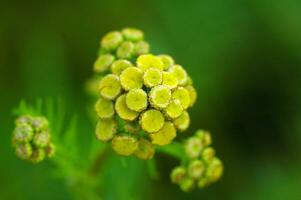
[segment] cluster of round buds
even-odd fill
[[[48,120],[45,118],[40,116],[36,117],[26,115],[18,117],[15,123],[16,126],[13,132],[13,146],[15,147],[17,156],[23,160],[27,160],[31,162],[36,163],[43,161],[47,157],[49,158],[53,156],[55,152],[55,145],[51,141],[51,133],[50,135]]]
[[[176,184],[178,184],[183,191],[187,192],[192,190],[196,187],[203,188],[219,180],[223,173],[223,165],[220,159],[215,156],[215,150],[210,146],[212,142],[211,138],[210,133],[202,130],[198,130],[195,135],[187,139],[184,146],[186,155],[189,161],[180,166],[174,168],[171,173],[171,181]]]
[[[99,119],[96,129],[96,135],[99,140],[104,141],[112,141],[112,147],[119,155],[135,155],[141,159],[148,159],[152,157],[154,153],[154,149],[153,145],[168,145],[176,136],[177,131],[185,131],[191,123],[187,109],[195,103],[197,95],[191,80],[183,67],[175,63],[173,58],[167,55],[161,55],[143,54],[147,51],[131,54],[135,56],[142,54],[136,60],[132,60],[128,57],[120,57],[118,50],[122,41],[128,41],[135,42],[143,40],[143,33],[135,29],[124,29],[121,33],[117,32],[110,33],[103,38],[102,42],[102,47],[109,51],[114,52],[119,60],[107,62],[106,67],[99,67],[99,61],[96,68],[106,70],[96,70],[99,72],[106,72],[99,82],[98,87],[99,99],[95,105],[95,109]],[[122,123],[122,130],[120,130],[120,120]]]

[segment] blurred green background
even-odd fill
[[[111,155],[104,168],[104,180],[102,186],[103,199],[134,199],[222,199],[241,200],[260,199],[269,200],[300,199],[301,177],[301,91],[301,0],[252,0],[248,1],[214,0],[185,1],[165,0],[140,1],[136,0],[121,1],[115,0],[93,0],[37,1],[1,0],[0,7],[0,199],[30,200],[39,199],[71,199],[63,181],[54,179],[47,164],[33,166],[17,159],[11,146],[11,136],[14,118],[10,112],[18,103],[22,97],[32,103],[37,98],[61,97],[67,104],[69,113],[79,113],[79,133],[82,138],[89,138],[93,132],[93,123],[89,120],[86,109],[88,99],[83,89],[84,82],[92,76],[92,66],[97,54],[100,37],[109,31],[129,26],[140,28],[144,31],[154,53],[167,53],[175,57],[177,62],[183,65],[192,77],[199,96],[197,103],[191,111],[192,125],[187,135],[199,128],[209,129],[213,134],[214,146],[225,165],[225,173],[221,181],[204,190],[199,190],[189,194],[181,192],[177,186],[169,182],[169,171],[178,162],[166,156],[156,156],[161,179],[153,181],[149,176],[144,163],[135,160],[129,164],[127,168],[122,167],[117,156]]]

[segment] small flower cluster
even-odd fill
[[[121,44],[130,42],[137,45],[143,39],[143,35],[141,31],[134,29],[124,29],[121,33],[117,32],[111,32],[102,39],[101,44],[103,51],[110,51],[110,61],[102,62],[96,61],[94,68],[98,72],[108,72],[99,82],[98,86],[99,98],[94,107],[99,118],[96,129],[96,135],[99,140],[107,142],[112,140],[112,147],[118,154],[127,156],[133,154],[141,159],[150,159],[154,153],[154,149],[153,145],[168,145],[176,136],[177,130],[184,131],[188,128],[190,121],[189,115],[187,109],[195,103],[197,95],[191,80],[182,66],[175,64],[174,59],[167,55],[161,55],[157,56],[150,54],[146,54],[147,51],[136,51],[131,48],[123,48]],[[130,59],[140,54],[135,61]],[[120,120],[123,128],[120,131]],[[101,57],[109,54],[105,54],[100,56]]]
[[[15,122],[16,126],[13,132],[13,144],[16,150],[16,153],[19,158],[23,160],[27,160],[34,163],[38,163],[42,161],[47,157],[50,158],[55,154],[55,145],[51,141],[51,135],[49,129],[48,121],[46,118],[38,116],[39,117],[28,116],[30,115],[19,116]]]
[[[198,130],[195,135],[187,139],[185,146],[185,152],[188,159],[187,163],[180,166],[175,167],[172,171],[170,176],[173,183],[178,184],[183,191],[187,192],[192,190],[196,187],[203,188],[217,181],[222,176],[223,172],[223,165],[220,159],[215,156],[215,150],[210,146],[212,142],[211,138],[210,133],[202,130]]]

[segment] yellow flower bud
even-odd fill
[[[203,148],[202,141],[197,137],[190,137],[186,142],[185,146],[185,150],[186,154],[189,158],[195,158],[199,157]]]
[[[178,118],[183,112],[183,108],[182,105],[179,100],[176,99],[172,100],[171,101],[167,107],[166,106],[165,113],[167,116],[168,117],[172,119]]]
[[[126,95],[126,104],[128,108],[134,111],[139,112],[140,112],[146,109],[148,104],[147,97],[147,95],[145,91],[141,89],[131,89]]]
[[[145,54],[147,55],[142,55],[138,57],[137,62],[137,66],[143,71],[145,71],[150,68],[156,68],[162,71],[163,69],[163,63],[160,58],[157,57],[151,54]]]
[[[188,90],[182,87],[179,87],[175,89],[172,94],[172,98],[175,99],[179,100],[183,108],[186,109],[190,106],[191,102],[190,97]]]
[[[153,87],[158,85],[161,84],[162,80],[162,72],[159,70],[155,68],[150,68],[146,70],[143,76],[144,85],[148,86],[149,87]]]
[[[127,104],[126,103],[126,94],[122,94],[124,95],[119,96],[115,103],[115,109],[117,113],[119,116],[120,117],[125,120],[132,121],[136,119],[138,117],[139,113],[128,108]]]
[[[109,69],[111,65],[114,61],[114,59],[115,59],[113,55],[109,54],[103,54],[105,55],[100,55],[97,59],[94,64],[94,71],[98,73],[104,72],[108,70],[109,70]]]
[[[30,125],[32,120],[32,117],[28,115],[23,115],[25,116],[21,116],[17,118],[15,122],[17,126],[22,125],[20,124],[25,124]]]
[[[135,67],[130,67],[126,69],[121,73],[120,78],[121,84],[124,89],[128,91],[129,90],[134,89],[138,89],[142,88],[143,84],[143,73],[139,68]]]
[[[118,58],[129,59],[133,55],[135,46],[134,45],[133,43],[129,41],[126,41],[122,43],[118,48],[116,53]]]
[[[172,141],[176,136],[176,130],[174,126],[171,122],[165,122],[162,128],[158,131],[150,134],[150,138],[152,139],[152,143],[155,144],[164,146],[162,145],[165,145],[170,144]]]
[[[134,153],[134,155],[138,158],[142,160],[147,160],[152,158],[155,152],[155,150],[152,144],[147,140],[142,138],[140,139],[139,139],[138,143],[138,147]]]
[[[207,187],[210,183],[207,177],[202,177],[198,180],[197,184],[199,188],[203,188]]]
[[[122,33],[126,40],[134,41],[135,42],[141,40],[143,40],[144,36],[143,32],[141,30],[134,28],[126,28],[122,30]]]
[[[200,160],[194,160],[190,162],[188,166],[188,174],[191,178],[195,179],[199,179],[203,174],[205,170],[205,166],[203,162]]]
[[[209,182],[215,182],[222,176],[223,172],[223,165],[221,161],[217,158],[213,158],[213,159],[208,165],[208,167],[206,173],[207,178],[211,181]]]
[[[96,126],[95,134],[97,139],[104,142],[108,141],[113,138],[117,131],[117,125],[114,119],[99,119]]]
[[[204,147],[208,146],[212,144],[212,140],[211,135],[208,131],[203,130],[199,130],[196,132],[196,136],[200,138]]]
[[[180,182],[180,189],[181,187],[182,191],[187,192],[189,192],[193,190],[194,188],[194,180],[190,178],[186,177],[185,179]]]
[[[48,144],[45,148],[45,152],[48,158],[50,158],[54,156],[56,151],[56,146],[52,143]]]
[[[113,50],[117,48],[121,43],[123,40],[122,34],[121,33],[117,31],[113,31],[108,33],[103,37],[101,41],[101,45],[104,49],[109,50]]]
[[[190,100],[190,107],[192,107],[195,103],[197,99],[197,93],[195,89],[192,85],[188,85],[190,86],[186,86],[185,89],[189,92]]]
[[[100,97],[96,103],[95,106],[95,110],[98,116],[102,119],[106,119],[110,118],[114,116],[114,106],[112,101],[104,98]]]
[[[187,79],[188,79],[187,73],[182,66],[178,65],[174,65],[174,66],[169,69],[169,70],[178,80],[179,85],[185,85],[187,83]]]
[[[178,79],[170,72],[163,72],[162,77],[162,85],[166,86],[171,89],[173,89],[177,87],[178,85]]]
[[[33,144],[37,147],[43,148],[44,147],[50,142],[50,135],[47,131],[43,131],[43,132],[36,133],[33,139]]]
[[[119,76],[122,72],[124,70],[129,67],[133,67],[133,65],[127,60],[122,59],[115,61],[111,66],[111,70],[113,74],[115,74]]]
[[[33,152],[30,158],[30,161],[34,163],[38,163],[44,160],[46,155],[45,156],[45,152],[43,148],[37,148],[33,149]]]
[[[31,123],[32,127],[34,130],[34,131],[38,132],[43,131],[48,129],[49,123],[48,125],[48,120],[44,117],[40,117],[41,116],[37,117],[33,117]]]
[[[167,70],[174,65],[175,62],[174,61],[172,57],[168,55],[159,55],[158,57],[160,58],[163,64],[163,69],[166,70]]]
[[[124,135],[117,135],[119,136],[115,136],[112,141],[112,147],[117,154],[125,156],[128,156],[134,153],[138,147],[138,143],[136,139],[130,136]]]
[[[214,158],[215,154],[215,151],[212,147],[208,147],[204,149],[202,153],[202,156],[203,160],[207,162],[207,163],[209,162]]]
[[[169,88],[165,86],[161,85],[159,85],[152,88],[149,94],[150,101],[153,107],[158,108],[166,108],[168,105],[170,101],[171,97],[171,92]]]
[[[34,133],[32,128],[29,124],[25,123],[18,123],[17,126],[14,131],[14,141],[17,142],[21,143],[25,142],[29,142],[33,137]]]
[[[31,157],[32,153],[32,146],[28,143],[23,143],[21,144],[17,144],[16,149],[16,154],[20,159],[25,160],[29,159]]]
[[[184,131],[188,128],[190,123],[190,119],[189,115],[187,111],[184,111],[179,117],[173,120],[173,122],[178,130],[183,131]]]
[[[99,84],[98,89],[100,93],[101,96],[107,99],[113,100],[119,95],[121,91],[121,87],[120,83],[119,78],[117,75],[111,74],[109,74],[107,75],[101,79]]]
[[[147,42],[143,41],[140,41],[136,43],[135,44],[134,52],[136,56],[138,56],[144,54],[148,54],[150,50],[150,46]]]
[[[176,167],[172,170],[172,171],[170,175],[171,181],[173,183],[179,184],[180,183],[185,179],[186,175],[186,169],[184,167],[180,166]]]
[[[140,119],[140,123],[143,130],[147,132],[152,133],[159,131],[163,126],[164,124],[164,118],[163,114],[159,111],[154,109],[150,109],[150,110],[145,111],[142,115]]]

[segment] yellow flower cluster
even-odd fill
[[[195,135],[187,139],[185,146],[185,152],[188,159],[188,162],[174,168],[171,173],[171,181],[176,184],[178,184],[183,191],[187,192],[192,190],[196,187],[202,188],[207,186],[219,180],[223,173],[223,165],[220,159],[215,156],[215,150],[210,146],[212,142],[211,139],[210,133],[200,130],[195,133]]]
[[[191,123],[187,109],[195,103],[197,95],[191,80],[183,67],[175,63],[173,58],[167,55],[153,55],[141,50],[138,51],[136,45],[140,44],[143,38],[143,34],[140,30],[134,29],[125,29],[120,32],[115,31],[107,34],[101,41],[101,52],[106,52],[105,54],[101,54],[94,66],[94,71],[105,73],[98,83],[98,88],[99,98],[95,105],[95,110],[99,118],[96,129],[96,135],[98,139],[105,142],[112,141],[112,147],[118,154],[127,156],[134,155],[141,159],[150,159],[155,152],[154,145],[168,145],[176,136],[177,131],[185,131]],[[130,43],[135,46],[132,48],[126,48],[124,43]]]
[[[55,152],[55,145],[51,141],[51,135],[49,131],[48,120],[43,117],[34,117],[27,115],[19,117],[16,121],[16,126],[13,133],[13,144],[16,150],[16,153],[19,158],[23,160],[27,160],[31,162],[36,163],[43,161],[47,157],[52,157]]]

